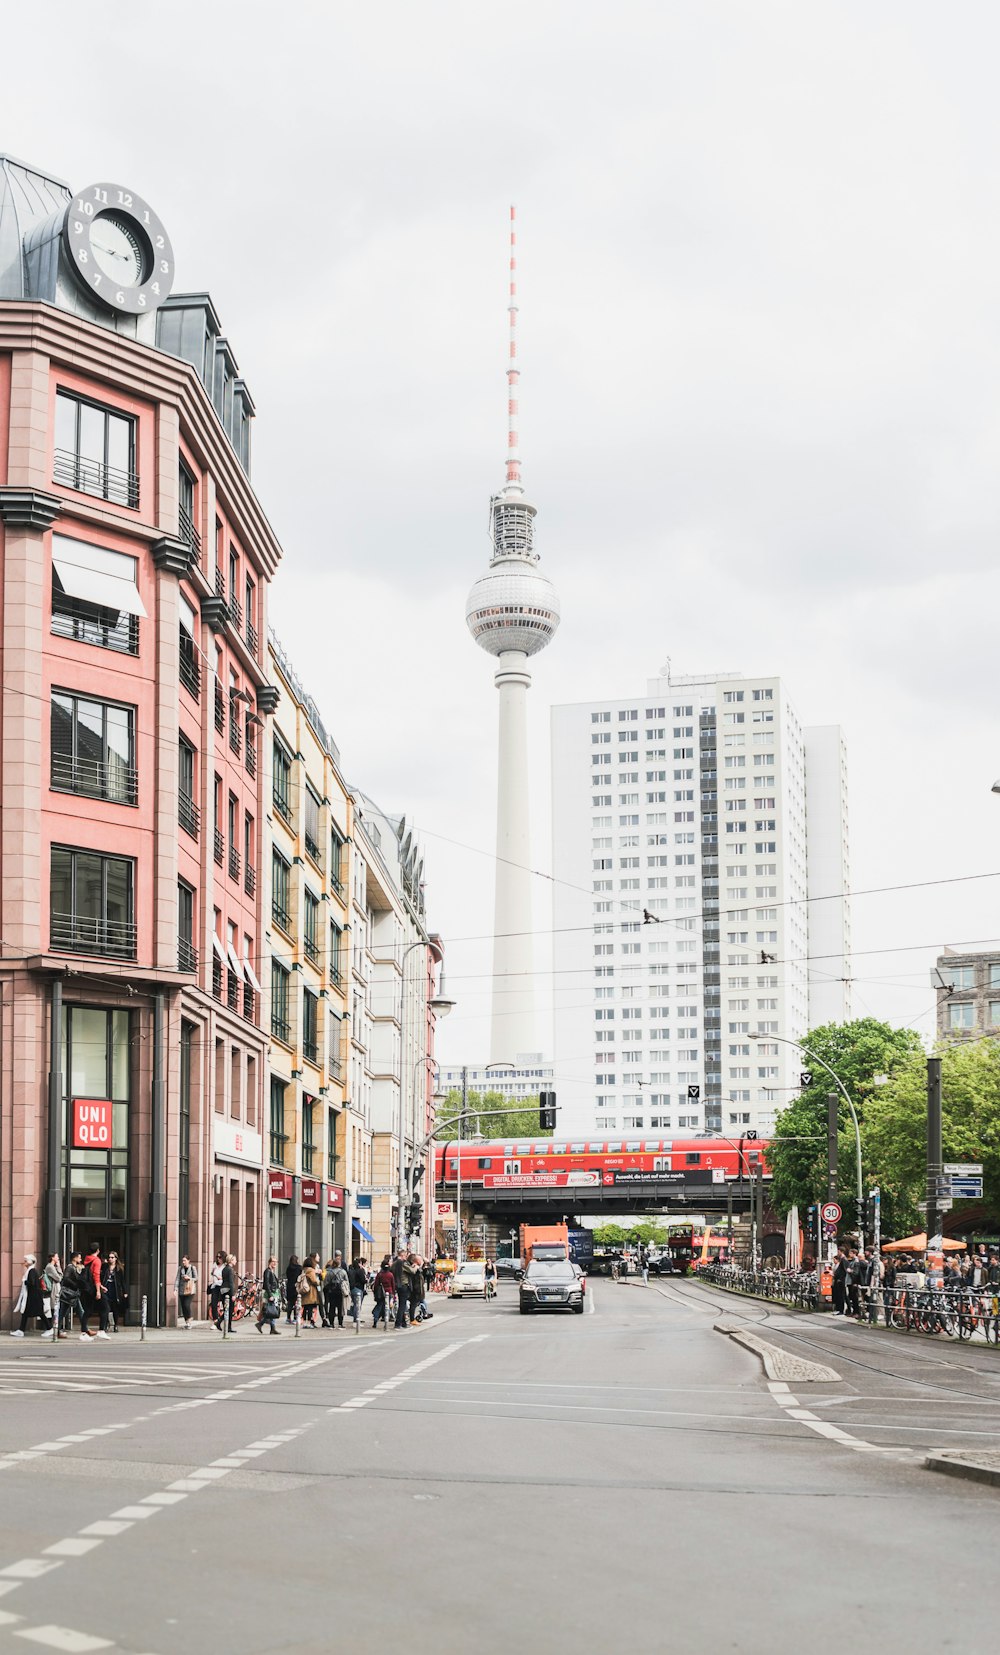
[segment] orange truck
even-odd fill
[[[522,1266],[526,1270],[531,1260],[566,1260],[570,1257],[569,1232],[567,1224],[559,1224],[544,1227],[520,1225],[520,1242]]]

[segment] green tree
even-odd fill
[[[812,1074],[810,1084],[780,1112],[765,1159],[772,1173],[771,1204],[783,1216],[794,1203],[801,1208],[823,1198],[827,1190],[827,1095],[838,1088],[817,1061],[810,1063],[810,1052],[828,1064],[842,1082],[855,1105],[862,1128],[863,1165],[865,1124],[873,1101],[883,1089],[876,1077],[889,1076],[890,1084],[899,1071],[924,1055],[919,1036],[910,1029],[896,1029],[871,1017],[840,1025],[822,1025],[802,1037],[801,1070]],[[853,1127],[846,1104],[841,1100],[838,1158],[840,1190],[854,1190],[856,1153]],[[846,1209],[853,1216],[850,1204]]]
[[[927,1075],[925,1054],[916,1051],[892,1073],[887,1084],[873,1092],[866,1110],[864,1149],[867,1183],[878,1183],[888,1197],[887,1230],[921,1229],[924,1217],[917,1204],[923,1199],[926,1169],[926,1115]],[[951,1044],[942,1049],[942,1138],[945,1161],[982,1161],[984,1176],[984,1201],[995,1211],[1000,1211],[1000,1045],[994,1040]]]
[[[614,1223],[608,1223],[594,1228],[593,1234],[595,1245],[609,1247],[620,1247],[625,1245],[629,1238],[629,1232],[621,1225]]]
[[[466,1119],[460,1123],[462,1138],[510,1139],[527,1138],[537,1139],[553,1136],[540,1128],[537,1095],[525,1098],[513,1114],[502,1112],[515,1107],[498,1091],[489,1091],[485,1093],[469,1090],[465,1107]],[[460,1089],[451,1089],[439,1107],[435,1135],[437,1139],[454,1140],[458,1135],[459,1119],[463,1109]]]
[[[629,1242],[633,1244],[641,1243],[646,1246],[665,1246],[667,1241],[669,1232],[666,1226],[653,1220],[647,1220],[631,1224],[627,1232]]]

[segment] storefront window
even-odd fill
[[[64,1009],[63,1070],[65,1105],[65,1160],[68,1170],[68,1215],[71,1220],[126,1220],[127,1212],[131,1046],[130,1012],[70,1005]],[[91,1135],[98,1143],[83,1144],[77,1129],[77,1104],[89,1102],[109,1104],[110,1144],[103,1145],[91,1126]]]

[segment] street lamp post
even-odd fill
[[[800,1042],[791,1038],[757,1032],[750,1037],[758,1042],[771,1040],[791,1046],[803,1053],[808,1060],[821,1068],[831,1077],[848,1106],[854,1128],[856,1153],[856,1191],[859,1240],[862,1250],[864,1246],[864,1210],[862,1154],[859,1122],[854,1104],[846,1088],[834,1069],[823,1059]]]

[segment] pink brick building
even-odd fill
[[[0,157],[0,642],[3,690],[0,761],[0,1325],[8,1326],[24,1251],[66,1253],[96,1240],[124,1255],[133,1312],[145,1294],[150,1322],[173,1321],[173,1275],[185,1250],[205,1275],[212,1252],[226,1245],[247,1269],[260,1269],[265,1204],[263,1126],[268,1044],[261,1026],[263,744],[277,692],[267,682],[267,589],[281,552],[248,480],[251,401],[207,295],[169,297],[173,259],[163,227],[139,197],[107,184],[73,197],[66,186]]]

